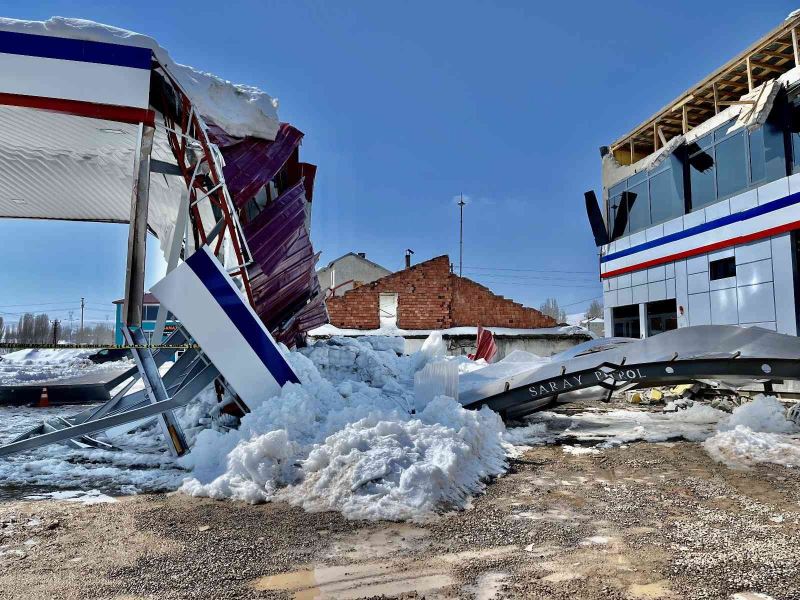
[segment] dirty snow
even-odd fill
[[[434,335],[417,354],[400,357],[398,339],[371,337],[357,339],[340,337],[322,341],[295,353],[283,350],[302,383],[286,385],[279,396],[262,399],[234,430],[232,418],[221,413],[213,389],[207,389],[195,403],[176,411],[193,451],[177,462],[166,452],[156,428],[143,429],[111,438],[120,451],[78,450],[55,445],[0,461],[0,479],[7,486],[26,488],[39,497],[81,489],[109,495],[178,489],[190,495],[255,502],[283,500],[311,511],[336,510],[353,519],[423,520],[446,509],[468,507],[472,495],[480,492],[489,479],[506,471],[508,459],[531,445],[559,443],[567,453],[593,455],[607,448],[638,441],[662,442],[681,438],[702,443],[711,456],[728,465],[744,468],[762,462],[800,466],[799,432],[785,419],[783,407],[776,399],[762,396],[728,414],[700,403],[670,414],[636,409],[603,411],[590,409],[571,415],[548,412],[533,414],[525,426],[506,430],[498,415],[487,409],[468,411],[448,396],[433,396],[418,402],[413,391],[414,375],[429,365],[447,361],[465,377],[493,369],[501,370],[542,360],[532,355],[518,354],[496,365],[477,364],[460,357],[445,357],[442,337]],[[45,413],[29,409],[0,409],[3,440],[12,437]],[[27,356],[11,363],[42,358]]]
[[[132,360],[127,359],[99,364],[93,363],[88,357],[97,353],[97,349],[29,349],[6,354],[0,357],[0,385],[11,385],[54,380],[64,380],[96,373],[100,374],[105,371],[128,368],[133,366]]]

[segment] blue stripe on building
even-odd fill
[[[0,53],[110,65],[150,70],[152,61],[152,50],[145,48],[101,42],[6,31],[0,31]]]
[[[798,192],[777,200],[730,215],[671,234],[658,239],[646,242],[630,248],[606,255],[601,258],[602,263],[625,257],[649,249],[663,245],[732,224],[753,218],[800,203],[800,192]]]
[[[299,380],[274,343],[270,340],[253,314],[244,303],[240,295],[235,291],[208,254],[202,249],[193,254],[186,262],[205,286],[281,387],[288,382],[299,383]]]

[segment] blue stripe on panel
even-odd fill
[[[743,221],[796,204],[800,202],[800,192],[798,192],[777,200],[758,206],[702,224],[692,227],[683,231],[670,234],[661,238],[643,243],[636,246],[607,255],[601,258],[601,262],[603,263],[637,253],[641,251],[660,246],[734,223]]]
[[[288,382],[299,383],[299,380],[275,344],[266,334],[238,293],[204,249],[199,249],[186,262],[203,283],[244,338],[281,387]]]
[[[150,70],[152,51],[148,48],[92,41],[7,31],[0,31],[0,53],[102,64]]]

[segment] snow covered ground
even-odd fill
[[[96,364],[87,358],[97,353],[97,349],[29,349],[11,353],[0,356],[0,386],[16,385],[54,380],[66,380],[91,374],[100,374],[106,371],[134,366],[132,360],[125,360]]]
[[[56,445],[0,461],[0,479],[7,486],[53,490],[98,490],[113,494],[178,489],[191,495],[256,502],[283,500],[311,511],[336,510],[353,519],[425,519],[446,509],[469,507],[471,497],[482,490],[488,480],[505,472],[508,459],[527,445],[561,443],[565,452],[590,453],[637,441],[658,442],[681,438],[702,443],[712,458],[737,469],[768,461],[789,466],[800,465],[800,431],[784,417],[784,409],[776,399],[761,397],[736,409],[732,415],[701,404],[673,413],[648,412],[640,408],[608,411],[593,410],[567,415],[547,411],[533,415],[526,426],[507,430],[497,415],[488,409],[469,411],[447,396],[414,398],[414,375],[428,364],[446,361],[453,363],[465,382],[487,373],[507,372],[548,361],[525,353],[513,354],[493,366],[473,363],[462,357],[445,357],[440,336],[433,335],[420,353],[398,357],[399,339],[386,337],[334,338],[286,355],[303,383],[287,385],[278,397],[262,399],[234,430],[229,416],[219,414],[215,395],[210,389],[197,401],[177,412],[193,451],[176,462],[168,454],[153,428],[113,438],[120,451],[75,450]],[[29,409],[0,409],[0,440],[11,438],[43,413]]]

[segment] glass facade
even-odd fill
[[[790,133],[795,169],[800,172],[800,96],[791,107],[791,120],[787,123],[785,98],[778,98],[772,112],[764,125],[752,132],[742,128],[729,132],[735,121],[730,120],[691,143],[679,148],[651,172],[642,171],[617,184],[609,189],[608,220],[611,239],[629,235],[739,194],[747,190],[787,175],[786,135]]]

